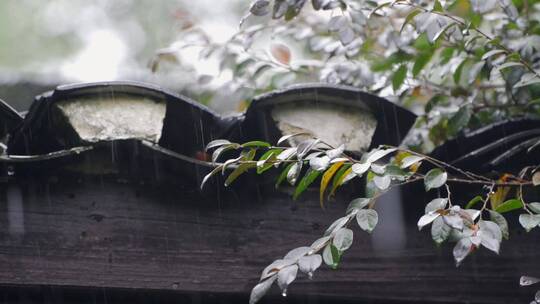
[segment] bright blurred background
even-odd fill
[[[153,74],[150,65],[157,51],[172,46],[187,27],[203,30],[215,43],[224,41],[237,31],[240,18],[250,4],[246,1],[236,0],[155,0],[151,1],[135,0],[98,0],[94,1],[78,0],[2,0],[0,6],[0,96],[20,110],[26,109],[33,95],[40,93],[44,90],[64,83],[116,80],[136,80],[154,83],[178,91],[183,90],[182,83],[191,77],[185,70],[175,69]],[[197,63],[198,72],[213,74],[217,69],[213,63]],[[185,51],[181,60],[195,63],[199,52]]]

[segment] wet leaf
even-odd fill
[[[308,171],[300,181],[297,187],[296,188],[293,196],[293,200],[296,200],[318,177],[321,173],[321,171],[314,170],[310,168]]]
[[[319,250],[332,238],[330,237],[332,236],[328,235],[320,238],[313,242],[313,243],[310,247],[315,251]]]
[[[269,265],[262,271],[260,279],[261,281],[274,275],[280,270],[285,267],[286,267],[295,263],[295,261],[291,260],[282,259],[278,259],[273,262]]]
[[[523,228],[528,232],[540,224],[540,215],[522,214],[519,217],[519,221]]]
[[[295,147],[290,147],[292,148],[288,148],[280,153],[277,157],[278,160],[282,161],[287,160],[294,156],[297,152],[297,148]]]
[[[282,136],[279,140],[278,139],[277,145],[279,145],[288,140],[295,137],[300,136],[304,136],[309,135],[307,136],[312,136],[312,134],[305,132],[300,132],[298,133],[290,134]]]
[[[434,220],[440,216],[440,214],[435,212],[431,212],[422,216],[419,220],[417,224],[419,230],[420,230],[427,225],[431,224]]]
[[[427,192],[431,189],[439,188],[445,184],[447,179],[447,173],[440,168],[436,168],[431,170],[426,174],[424,180],[424,184]]]
[[[207,181],[211,178],[210,177],[221,171],[222,167],[220,166],[219,166],[215,168],[209,173],[204,177],[201,183],[200,188],[202,190]]]
[[[213,148],[225,145],[231,144],[232,143],[228,140],[222,139],[216,139],[218,140],[214,140],[207,144],[205,151],[207,151]]]
[[[344,162],[340,162],[333,164],[323,175],[321,181],[319,194],[320,204],[322,208],[324,205],[324,194],[327,188],[329,183],[332,179],[332,178],[341,167],[343,166]]]
[[[527,276],[522,276],[520,279],[520,285],[523,286],[528,286],[539,283],[540,282],[540,278],[538,278]]]
[[[277,278],[277,276],[273,276],[256,285],[252,290],[250,296],[249,304],[254,304],[258,302],[269,290],[272,285]]]
[[[342,155],[345,149],[345,145],[342,144],[337,148],[329,150],[325,152],[328,157],[332,160]]]
[[[447,215],[443,217],[443,219],[446,224],[455,229],[460,231],[463,230],[464,226],[464,222],[462,217],[458,215]]]
[[[355,34],[353,30],[350,26],[343,27],[345,28],[340,29],[338,33],[340,41],[342,44],[342,45],[346,46],[350,44],[354,39],[355,38]]]
[[[268,161],[272,161],[276,159],[276,156],[280,154],[283,151],[280,149],[272,149],[267,151],[262,155],[257,163],[257,174],[261,174],[273,167],[273,163],[267,163]]]
[[[502,233],[500,227],[496,223],[489,221],[482,221],[482,219],[479,223],[479,228],[480,228],[478,233],[481,239],[481,244],[486,248],[498,254],[500,249],[500,243],[502,240]]]
[[[312,158],[309,160],[309,164],[312,169],[320,172],[326,170],[330,163],[330,158],[327,156],[324,156],[320,157]]]
[[[500,65],[495,68],[500,71],[501,70],[511,67],[515,67],[518,66],[522,67],[523,65],[522,63],[518,62],[507,62],[505,63]]]
[[[257,165],[250,163],[242,163],[228,176],[224,183],[224,184],[226,187],[232,184],[239,176],[247,171],[251,168],[253,168]]]
[[[351,245],[353,241],[353,231],[347,228],[342,228],[336,232],[332,243],[340,252],[347,250]]]
[[[387,175],[382,176],[378,176],[378,175],[373,178],[374,185],[381,190],[385,190],[390,186],[391,182],[391,177]]]
[[[534,173],[532,177],[532,182],[534,186],[536,186],[540,185],[540,171],[538,171]]]
[[[286,168],[282,171],[276,182],[275,186],[276,190],[287,177],[288,175],[288,173],[292,168],[295,163],[289,163]]]
[[[369,198],[357,198],[353,200],[352,200],[348,206],[346,213],[349,214],[353,212],[357,212],[362,209],[363,209],[368,206],[371,201],[371,199]]]
[[[523,206],[524,206],[522,201],[518,199],[510,199],[512,200],[508,200],[501,204],[497,206],[494,210],[499,213],[504,213],[523,208]]]
[[[342,217],[333,222],[327,229],[324,234],[325,237],[334,233],[338,230],[342,228],[346,225],[349,220],[349,217],[345,216],[346,217]]]
[[[420,11],[422,10],[416,9],[412,11],[406,16],[405,20],[400,29],[400,33],[402,32],[406,25],[411,23],[411,22],[414,18],[416,16],[423,11]]]
[[[277,283],[281,290],[285,292],[289,284],[293,282],[296,278],[298,270],[298,266],[296,265],[290,265],[280,270],[277,275]]]
[[[286,260],[291,260],[296,261],[300,258],[304,256],[313,249],[310,248],[312,247],[303,246],[305,247],[299,247],[291,250],[285,255],[283,259]]]
[[[341,258],[341,254],[337,248],[331,244],[329,244],[324,248],[322,256],[325,263],[333,269],[336,269],[338,266]]]
[[[465,237],[458,241],[453,250],[453,252],[454,258],[456,262],[456,266],[459,266],[466,257],[468,256],[472,249],[473,244],[470,238],[469,237]]]
[[[296,162],[295,162],[287,174],[287,180],[291,186],[294,186],[295,185],[297,180],[301,173],[302,169],[302,162],[300,161]]]
[[[451,135],[455,135],[462,129],[467,126],[472,115],[472,108],[466,105],[461,107],[460,108],[449,120],[448,123],[448,131]]]
[[[300,143],[297,147],[297,153],[299,158],[301,158],[313,149],[320,141],[319,139],[309,139]]]
[[[299,268],[301,272],[309,274],[312,273],[318,269],[322,263],[322,259],[321,255],[317,254],[312,254],[314,255],[305,256],[301,257],[298,262]]]
[[[470,209],[476,205],[477,203],[482,202],[483,202],[483,198],[481,196],[477,196],[475,197],[469,201],[465,208],[468,209]]]
[[[527,205],[531,211],[532,210],[534,213],[539,214],[540,214],[540,203],[536,202],[531,202],[533,203],[528,203]]]
[[[524,74],[526,75],[522,76],[521,80],[514,85],[513,87],[514,89],[523,87],[535,84],[540,84],[540,77],[537,76],[533,74]]]
[[[419,156],[413,155],[405,157],[401,162],[401,166],[399,166],[403,169],[407,168],[422,161],[423,159],[424,158]]]
[[[403,84],[407,74],[407,69],[406,65],[401,65],[394,73],[392,77],[392,86],[394,91],[397,91],[402,85]]]
[[[262,147],[267,148],[271,146],[269,143],[261,141],[249,141],[251,142],[247,142],[241,145],[241,147],[245,148],[248,147]]]
[[[289,65],[290,63],[291,57],[291,53],[289,48],[283,44],[275,43],[276,44],[272,44],[270,48],[270,52],[275,60],[284,65]]]
[[[345,164],[337,171],[337,172],[334,177],[332,183],[332,188],[329,194],[329,197],[333,195],[337,189],[342,183],[343,179],[352,172],[352,168],[351,165]]]
[[[377,149],[370,152],[367,157],[365,163],[372,163],[380,159],[397,150],[398,149],[393,148],[390,148],[386,149]]]
[[[433,222],[431,227],[431,231],[432,239],[436,242],[434,243],[440,244],[447,240],[449,236],[451,231],[451,227],[445,224],[445,223],[442,217],[437,217]]]
[[[426,66],[433,56],[433,52],[424,52],[426,53],[422,53],[416,57],[416,60],[414,61],[413,70],[412,68],[413,77],[414,77],[418,76],[424,67]]]
[[[259,0],[252,3],[252,4],[249,10],[251,14],[255,15],[256,16],[263,16],[269,13],[269,6],[270,2],[266,0]]]
[[[371,163],[356,163],[352,165],[352,172],[353,172],[359,176],[361,176],[370,169],[371,165]]]
[[[360,209],[356,215],[356,219],[361,229],[369,233],[373,231],[376,226],[378,222],[378,215],[376,211],[372,209]]]
[[[331,18],[328,23],[328,29],[329,31],[336,32],[345,27],[348,26],[348,18],[342,15],[338,15]]]
[[[497,212],[492,210],[488,210],[490,215],[490,219],[500,227],[502,235],[504,239],[509,239],[509,228],[508,224],[506,220],[502,215]]]
[[[213,152],[212,157],[212,162],[216,162],[223,153],[229,150],[235,149],[239,146],[236,144],[227,144],[225,145],[220,146]]]
[[[425,208],[425,212],[426,214],[431,212],[443,209],[445,209],[448,203],[448,199],[446,198],[438,198],[434,199],[427,204]]]
[[[489,58],[499,54],[503,54],[507,52],[506,51],[501,49],[497,49],[486,52],[481,58],[481,60],[485,60]]]

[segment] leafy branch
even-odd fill
[[[225,180],[225,186],[230,185],[242,174],[254,168],[259,175],[273,168],[280,168],[281,172],[276,183],[277,188],[286,180],[290,185],[296,187],[292,198],[297,198],[320,177],[320,201],[323,208],[325,195],[332,196],[338,188],[355,178],[366,177],[366,197],[358,198],[351,201],[345,215],[330,225],[322,237],[309,246],[293,249],[282,259],[276,260],[264,269],[259,282],[252,290],[250,303],[255,303],[265,294],[276,280],[285,297],[289,285],[296,279],[299,270],[311,278],[315,270],[324,262],[333,269],[337,267],[342,255],[353,243],[353,232],[348,227],[354,218],[362,230],[371,233],[377,224],[378,215],[374,208],[378,198],[393,188],[416,182],[423,181],[426,191],[446,187],[447,197],[434,199],[427,204],[423,214],[418,221],[419,230],[431,224],[431,236],[437,245],[446,241],[455,242],[453,253],[457,266],[470,254],[482,246],[498,254],[502,240],[509,237],[508,223],[502,214],[520,209],[526,212],[519,216],[519,222],[528,231],[540,225],[540,203],[525,203],[523,196],[523,187],[535,186],[537,182],[510,175],[496,180],[463,170],[429,156],[398,147],[382,146],[362,155],[359,160],[345,153],[345,146],[333,147],[319,139],[311,138],[302,141],[296,146],[279,146],[295,137],[307,134],[295,134],[283,136],[275,147],[264,141],[253,141],[241,144],[223,140],[216,140],[208,144],[207,149],[214,149],[212,159],[216,163],[226,151],[236,151],[240,155],[220,163],[205,177],[201,186],[212,176],[220,172],[224,175],[227,170],[234,167]],[[484,197],[476,196],[464,207],[452,202],[450,183],[460,183],[482,185],[487,191]],[[505,200],[511,189],[518,189],[517,198]],[[426,167],[427,172],[423,173],[420,167]],[[331,180],[333,186],[327,192]],[[483,218],[488,214],[489,220]]]

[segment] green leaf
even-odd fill
[[[439,12],[443,12],[444,11],[443,7],[439,1],[437,0],[435,0],[433,8],[433,11]]]
[[[249,163],[242,163],[244,164],[240,164],[227,178],[224,183],[224,184],[226,187],[228,186],[242,174],[244,173],[251,168],[255,168],[255,164]]]
[[[477,196],[475,197],[469,201],[465,208],[466,209],[471,209],[475,205],[480,202],[483,202],[483,198],[481,196]]]
[[[378,222],[378,215],[376,211],[372,209],[360,209],[356,215],[356,219],[361,229],[369,233],[371,233],[374,229]]]
[[[296,188],[293,196],[293,200],[295,200],[306,190],[308,186],[314,182],[321,173],[321,171],[317,171],[310,168],[308,171],[301,180]]]
[[[433,55],[433,52],[422,52],[424,53],[420,53],[415,61],[412,69],[412,73],[415,78],[427,64],[431,59]]]
[[[494,222],[500,227],[502,235],[504,239],[509,239],[509,227],[507,222],[505,218],[501,214],[497,212],[492,210],[488,210],[490,215],[490,219]]]
[[[495,208],[495,211],[499,213],[504,213],[509,212],[514,210],[523,208],[524,204],[523,203],[520,199],[510,199],[512,200],[508,200],[503,203],[499,205]]]
[[[468,60],[469,59],[464,59],[458,66],[455,71],[453,75],[453,77],[455,85],[459,86],[461,77],[462,71],[465,65],[467,64]]]
[[[289,163],[281,173],[276,182],[275,187],[276,189],[279,188],[279,187],[284,180],[286,180],[288,173],[291,169],[295,163]]]
[[[455,135],[462,129],[467,126],[472,115],[472,109],[468,106],[467,105],[460,107],[460,109],[449,119],[448,124],[448,131],[451,135]]]
[[[403,64],[395,71],[392,77],[392,84],[394,91],[397,91],[401,86],[403,84],[406,77],[407,72],[407,68],[406,65]]]
[[[452,58],[456,48],[448,47],[444,49],[443,49],[440,54],[441,60],[441,64],[443,64],[443,65],[449,62]]]
[[[446,183],[447,177],[447,173],[440,168],[436,168],[431,170],[425,175],[424,180],[424,184],[427,192],[431,189],[439,188],[440,187]]]
[[[275,148],[277,149],[272,149],[267,151],[260,157],[258,162],[257,163],[257,174],[261,174],[273,167],[273,163],[265,163],[270,160],[275,160],[277,155],[278,155],[283,151],[280,149]]]
[[[334,177],[332,181],[332,187],[330,191],[329,196],[333,196],[335,192],[339,186],[340,186],[347,175],[352,172],[351,164],[347,164],[342,166],[334,176]]]
[[[251,142],[247,142],[241,145],[241,147],[245,148],[248,147],[265,147],[267,148],[271,146],[269,143],[261,141],[249,141]]]
[[[417,9],[415,9],[407,15],[404,22],[401,27],[400,32],[401,33],[407,24],[409,24],[414,18],[416,16],[422,12],[421,10]]]
[[[332,244],[329,244],[324,248],[322,256],[325,263],[333,269],[337,269],[338,266],[341,258],[341,254],[337,248]]]

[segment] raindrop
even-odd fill
[[[282,296],[285,297],[287,296],[287,289],[284,289],[282,292]]]
[[[539,282],[540,282],[540,279],[532,277],[526,276],[522,276],[520,279],[520,285],[523,286],[527,286],[535,284]]]

